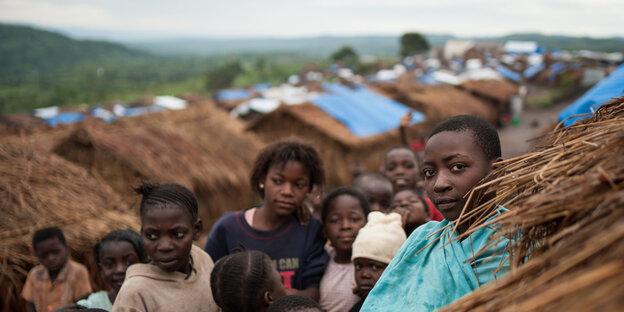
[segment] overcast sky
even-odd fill
[[[75,35],[103,37],[111,39],[185,37],[293,37],[327,35],[399,35],[408,31],[418,31],[430,34],[450,34],[458,36],[477,36],[500,35],[523,32],[537,32],[545,34],[584,35],[599,37],[624,36],[624,24],[621,19],[624,8],[624,0],[522,0],[518,1],[490,0],[261,0],[13,0],[0,0],[0,22],[28,24],[49,28],[66,30]]]

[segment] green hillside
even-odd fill
[[[122,62],[130,62],[151,57],[148,53],[131,49],[121,45],[107,42],[97,41],[75,40],[59,34],[24,26],[0,24],[0,77],[1,82],[11,82],[20,81],[26,78],[57,73],[70,70],[81,64],[98,64],[103,65]]]

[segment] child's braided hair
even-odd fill
[[[256,311],[266,291],[273,291],[269,278],[270,269],[273,264],[269,256],[262,252],[255,250],[249,251],[242,251],[231,254],[220,259],[216,263],[211,274],[211,286],[213,297],[218,306],[225,312],[234,311]]]

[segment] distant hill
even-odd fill
[[[399,36],[319,36],[321,37],[298,38],[257,38],[235,39],[189,38],[138,42],[130,43],[129,46],[142,49],[161,54],[182,54],[201,55],[235,53],[262,53],[276,51],[290,51],[325,59],[332,53],[345,45],[351,46],[360,54],[369,54],[381,56],[397,56],[399,49]],[[425,35],[432,46],[443,46],[446,41],[455,37],[448,35]]]
[[[69,70],[79,64],[90,63],[101,63],[131,61],[151,56],[146,52],[139,51],[119,44],[101,41],[75,40],[57,33],[23,26],[0,24],[0,81],[19,81],[25,78],[51,74]]]
[[[382,56],[397,56],[399,48],[399,36],[320,36],[322,37],[298,38],[263,38],[229,39],[193,38],[147,41],[127,43],[129,46],[160,54],[173,54],[204,55],[233,53],[264,53],[274,51],[288,51],[311,55],[321,58],[325,58],[345,44],[352,47],[360,54],[370,54]],[[608,52],[624,52],[624,40],[620,38],[596,38],[533,34],[515,34],[497,37],[458,38],[451,35],[440,35],[424,34],[431,45],[441,47],[450,39],[468,39],[504,42],[508,40],[518,40],[537,41],[539,45],[552,49],[571,50],[588,50]]]

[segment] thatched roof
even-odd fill
[[[506,104],[509,102],[511,96],[518,93],[518,86],[506,80],[501,80],[490,79],[486,80],[469,80],[464,82],[459,85],[459,88],[465,90],[478,97],[497,104],[497,105]]]
[[[460,90],[453,86],[447,85],[423,85],[416,82],[403,80],[396,83],[379,83],[380,92],[423,113],[434,125],[446,119],[456,115],[467,114],[478,116],[483,118],[494,124],[498,122],[498,111],[482,100],[466,92]]]
[[[478,192],[496,191],[496,198],[474,210],[478,214],[493,203],[497,203],[511,210],[492,221],[502,226],[501,236],[518,237],[509,248],[511,256],[511,272],[497,283],[484,286],[447,307],[445,311],[621,311],[624,304],[624,136],[624,96],[600,107],[592,117],[568,127],[555,130],[543,146],[534,152],[500,163],[501,167],[489,177],[495,181],[480,186]]]
[[[255,156],[261,147],[260,141],[251,134],[243,133],[242,126],[232,119],[224,112],[207,103],[204,105],[194,105],[187,109],[178,111],[165,111],[133,118],[124,118],[113,124],[95,122],[82,124],[71,136],[56,147],[55,152],[96,172],[130,203],[138,201],[131,188],[138,185],[142,179],[161,183],[172,182],[184,185],[193,191],[197,197],[200,205],[200,216],[207,228],[225,212],[243,208],[250,203],[252,193],[247,179]]]
[[[18,134],[22,133],[27,134],[31,133],[37,129],[45,128],[49,128],[49,127],[44,120],[36,117],[29,114],[23,113],[16,113],[14,114],[0,115],[0,137],[2,136]]]
[[[300,105],[288,106],[281,106],[273,112],[263,116],[248,126],[248,130],[255,133],[268,142],[272,142],[293,137],[301,138],[315,147],[323,160],[327,179],[327,183],[330,188],[345,185],[352,183],[354,162],[359,162],[365,171],[375,172],[379,171],[382,159],[389,147],[400,144],[399,134],[396,129],[378,135],[362,138],[356,136],[342,123],[328,114],[312,103],[305,103]],[[409,137],[416,137],[431,126],[428,120],[423,123],[414,125],[408,128]]]
[[[93,280],[98,284],[99,278],[92,257],[92,246],[108,232],[115,229],[130,228],[138,229],[139,222],[134,212],[128,211],[118,195],[109,187],[84,169],[55,155],[36,152],[29,144],[2,144],[0,148],[0,206],[2,218],[0,220],[0,286],[2,311],[25,311],[19,296],[28,271],[38,262],[31,248],[32,235],[37,229],[48,226],[58,226],[63,229],[74,259],[85,264],[90,268]]]

